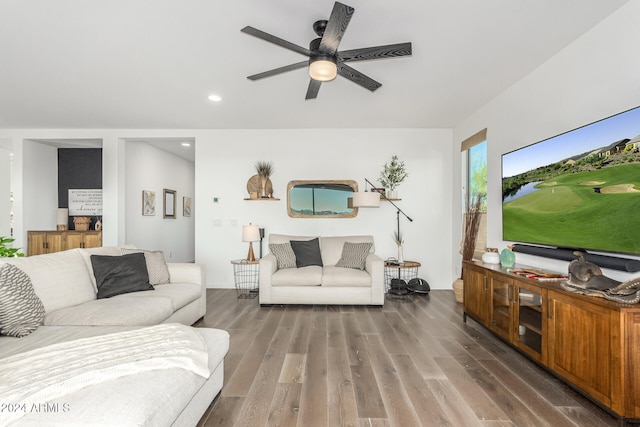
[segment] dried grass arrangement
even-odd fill
[[[480,223],[482,203],[482,195],[476,194],[471,201],[471,205],[469,206],[469,210],[464,219],[463,239],[462,246],[462,255],[463,261],[470,260],[472,259],[475,251],[477,236]]]

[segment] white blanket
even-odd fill
[[[88,386],[124,376],[152,370],[171,368],[181,368],[192,372],[205,378],[209,377],[207,346],[198,333],[188,326],[177,324],[163,324],[145,328],[59,343],[0,359],[0,426],[4,426],[29,412],[31,408]]]

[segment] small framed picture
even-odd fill
[[[174,219],[176,218],[176,191],[174,190],[164,189],[163,192],[164,197],[163,210],[163,218],[167,218]]]
[[[183,216],[185,217],[189,217],[191,216],[192,206],[192,201],[191,197],[183,197]]]
[[[142,216],[154,216],[155,214],[156,199],[156,195],[154,191],[142,190]]]

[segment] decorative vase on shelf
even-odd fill
[[[403,257],[403,247],[402,245],[398,245],[398,262],[399,264],[403,264],[404,260]]]

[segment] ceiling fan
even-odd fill
[[[251,80],[257,80],[309,66],[310,81],[305,99],[313,99],[317,97],[321,84],[333,80],[337,74],[371,91],[378,89],[382,84],[349,66],[347,62],[381,59],[412,55],[411,42],[342,51],[338,51],[338,47],[350,21],[355,9],[339,2],[335,2],[329,20],[318,20],[313,25],[313,30],[319,37],[311,41],[308,49],[259,30],[250,26],[244,27],[241,31],[308,57],[310,59],[246,77]]]

